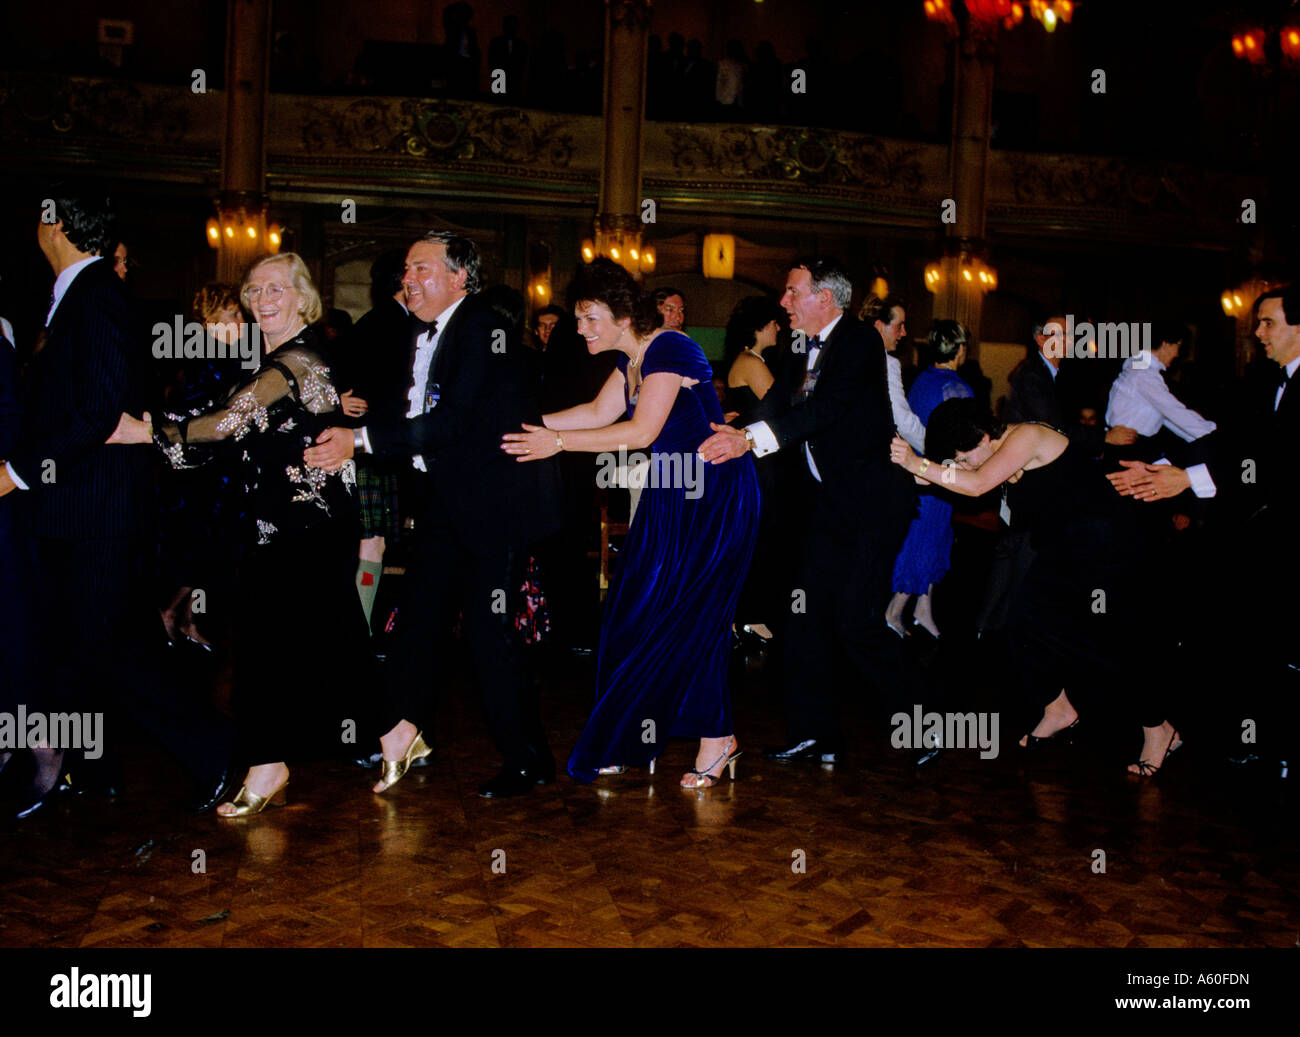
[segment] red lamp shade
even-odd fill
[[[1295,61],[1300,60],[1300,26],[1285,26],[1280,32],[1280,43],[1282,51],[1288,59]]]
[[[980,22],[991,23],[1011,14],[1011,0],[965,0],[968,12],[973,19]]]
[[[1259,63],[1265,61],[1264,44],[1264,34],[1262,30],[1251,30],[1242,34],[1243,55],[1245,59],[1254,63]]]

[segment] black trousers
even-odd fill
[[[872,688],[880,707],[880,734],[888,735],[888,717],[909,702],[904,680],[901,640],[885,626],[884,615],[889,600],[893,564],[905,536],[910,517],[883,517],[865,507],[857,522],[847,522],[829,506],[819,485],[810,480],[798,492],[806,507],[798,522],[804,531],[802,548],[786,607],[790,610],[786,627],[785,678],[788,734],[792,742],[812,738],[833,745],[839,741],[840,726],[837,719],[835,665],[837,651],[847,659],[859,688]]]
[[[1235,758],[1251,753],[1270,759],[1285,758],[1293,764],[1300,754],[1300,645],[1293,602],[1300,579],[1300,561],[1290,543],[1295,528],[1294,521],[1267,509],[1241,524],[1209,530],[1184,558],[1196,584],[1187,597],[1195,604],[1183,618],[1180,653],[1186,666],[1181,685],[1199,696],[1208,737],[1215,749]]]
[[[26,538],[20,535],[13,513],[13,501],[0,498],[0,662],[5,676],[0,681],[0,711],[13,713],[19,703],[25,703],[29,709],[38,709],[32,675],[34,626],[32,619],[36,603],[33,593],[31,546]]]
[[[1151,655],[1168,651],[1157,633],[1155,584],[1150,553],[1136,540],[1129,525],[1098,519],[1074,521],[1036,541],[1033,561],[1017,589],[1008,614],[1008,631],[1022,695],[1024,730],[1031,730],[1041,716],[1041,710],[1064,690],[1081,715],[1098,704],[1115,709],[1146,727],[1156,727],[1170,717],[1172,690],[1151,664]]]
[[[424,731],[432,731],[437,694],[454,673],[452,632],[460,610],[491,736],[507,767],[514,769],[555,766],[541,721],[537,693],[530,677],[521,636],[514,626],[528,553],[525,548],[500,547],[490,551],[472,550],[450,527],[425,520],[419,524],[401,599],[387,685],[387,700],[380,728],[386,732],[403,718]]]
[[[1005,630],[1012,603],[1033,562],[1034,552],[1028,532],[1011,530],[1000,524],[984,598],[976,622],[976,629],[982,635]]]
[[[233,707],[238,732],[239,756],[248,765],[357,753],[354,746],[368,744],[375,736],[378,684],[369,649],[369,633],[355,585],[357,530],[353,523],[327,522],[306,531],[277,535],[271,543],[250,549],[241,568],[235,626]]]
[[[103,750],[106,767],[112,773],[121,763],[120,723],[127,715],[158,742],[184,767],[199,780],[210,781],[224,770],[230,758],[232,735],[231,723],[194,689],[178,687],[159,655],[161,650],[156,615],[150,604],[142,541],[131,538],[78,539],[34,539],[42,654],[49,680],[41,702],[47,711],[104,712]]]

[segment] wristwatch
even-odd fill
[[[756,452],[756,443],[752,432],[747,426],[741,430],[747,442],[749,450]]]

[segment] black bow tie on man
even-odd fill
[[[411,318],[413,327],[417,338],[426,335],[435,336],[437,332],[437,320],[425,321],[412,313]]]

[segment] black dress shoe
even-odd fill
[[[815,739],[806,739],[790,745],[765,749],[763,755],[769,759],[784,761],[815,759],[823,763],[835,763],[837,758],[837,750],[822,741]]]
[[[535,785],[543,782],[529,769],[513,769],[507,766],[503,768],[494,778],[480,786],[479,795],[486,798],[504,798],[521,796],[531,791]]]
[[[206,782],[196,782],[193,794],[183,801],[182,807],[188,812],[198,814],[205,813],[212,810],[221,803],[231,799],[238,786],[236,769],[228,765],[218,776]]]
[[[68,771],[63,773],[56,783],[55,790],[62,795],[82,796],[106,799],[115,799],[123,794],[123,786],[120,778],[101,777]]]
[[[12,816],[14,820],[23,820],[33,815],[48,805],[54,799],[55,793],[53,789],[42,797],[19,808]]]

